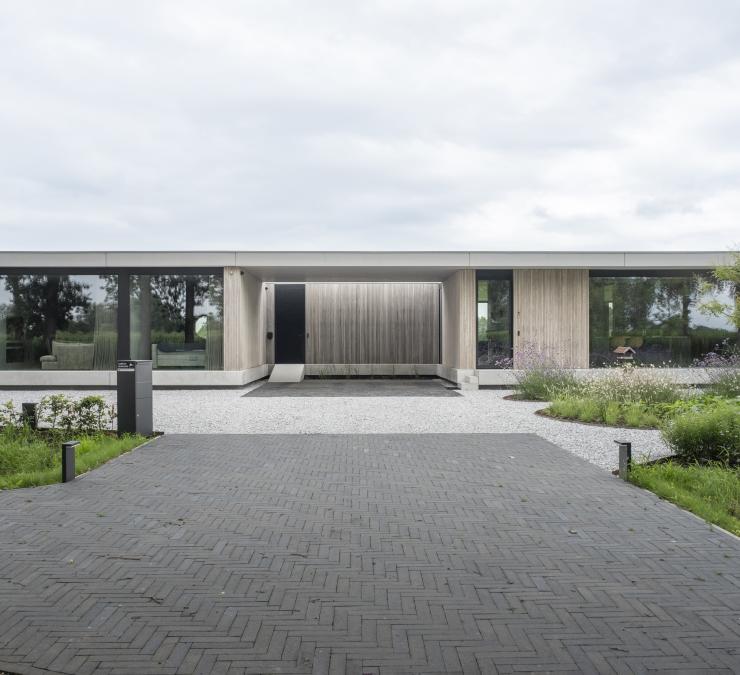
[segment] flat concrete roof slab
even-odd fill
[[[108,673],[162,675],[197,673],[417,673],[576,672],[732,673],[740,671],[740,588],[738,584],[740,540],[713,529],[691,515],[617,479],[533,434],[466,434],[280,435],[175,435],[163,437],[68,484],[0,493],[0,669],[20,673]]]

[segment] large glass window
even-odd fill
[[[512,355],[512,312],[511,271],[479,271],[477,275],[477,368],[510,368]]]
[[[223,368],[223,275],[182,274],[139,274],[130,276],[130,319],[131,357],[137,359],[151,359],[154,369],[199,369],[214,370]]]
[[[108,370],[115,368],[117,345],[117,304],[118,280],[116,275],[0,274],[0,369],[89,370]]]
[[[686,366],[724,343],[737,343],[738,332],[726,318],[706,316],[698,307],[711,296],[718,296],[726,302],[734,299],[734,290],[725,284],[711,283],[709,290],[703,287],[712,278],[708,275],[686,274],[627,276],[592,272],[590,282],[590,357],[592,368],[627,361],[644,364]]]

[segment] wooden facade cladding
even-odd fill
[[[439,362],[439,283],[307,283],[306,288],[306,363],[311,364],[430,364]]]
[[[516,352],[527,346],[553,358],[562,366],[574,368],[589,368],[589,275],[586,269],[514,269],[513,274],[514,332],[515,362],[513,367],[517,367]]]
[[[442,364],[450,368],[465,369],[474,369],[476,353],[476,270],[466,269],[455,272],[442,283]]]

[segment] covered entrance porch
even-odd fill
[[[478,388],[475,373],[475,270],[434,267],[395,266],[335,268],[318,264],[314,266],[232,267],[224,269],[224,370],[241,372],[243,384],[269,375],[276,366],[303,365],[303,369],[283,368],[296,374],[292,381],[308,378],[442,378],[463,388]]]

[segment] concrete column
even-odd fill
[[[225,267],[224,272],[224,370],[248,370],[264,365],[266,361],[265,347],[266,319],[265,314],[266,304],[264,287],[259,279],[237,267]]]

